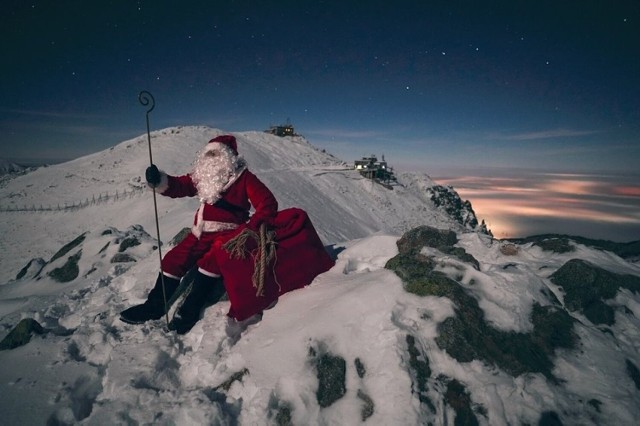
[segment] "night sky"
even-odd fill
[[[0,157],[24,162],[28,160],[59,161],[95,152],[145,133],[144,110],[136,98],[141,90],[152,91],[157,103],[151,117],[152,130],[177,125],[207,125],[229,131],[262,130],[289,120],[310,142],[349,162],[368,154],[384,155],[395,169],[424,171],[433,176],[487,175],[487,170],[520,170],[561,173],[636,175],[640,158],[640,1],[581,1],[276,1],[37,1],[11,0],[3,2],[0,18]]]

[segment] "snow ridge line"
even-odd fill
[[[4,207],[0,205],[0,213],[17,212],[35,212],[39,213],[50,212],[75,211],[91,206],[103,204],[109,202],[118,202],[133,198],[133,197],[140,196],[146,192],[146,188],[135,188],[131,190],[119,192],[117,189],[115,193],[100,193],[97,198],[94,194],[91,199],[87,197],[84,201],[73,202],[71,205],[66,202],[61,207],[60,203],[56,206],[52,205],[43,205],[37,206],[33,204],[30,206],[24,205],[21,207],[15,206]]]

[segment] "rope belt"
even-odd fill
[[[231,259],[245,259],[247,254],[251,254],[254,259],[254,269],[252,277],[252,282],[253,286],[256,290],[256,296],[264,296],[264,284],[267,267],[276,257],[276,243],[275,239],[276,233],[272,230],[268,231],[265,223],[262,223],[258,233],[248,228],[246,228],[235,237],[228,241],[222,246],[230,255]],[[257,243],[258,247],[251,252],[246,249],[246,245],[250,237]],[[275,270],[275,261],[273,266]]]

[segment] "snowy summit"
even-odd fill
[[[640,416],[640,274],[638,243],[614,244],[555,235],[512,242],[496,240],[480,226],[469,203],[460,201],[453,188],[440,187],[427,176],[402,172],[391,187],[365,178],[349,164],[313,146],[302,137],[281,137],[261,132],[233,133],[250,168],[274,193],[281,209],[293,207],[305,210],[336,265],[305,287],[283,295],[274,307],[240,323],[228,317],[229,302],[224,300],[206,308],[196,326],[184,336],[165,330],[165,319],[134,326],[119,321],[120,311],[144,300],[158,273],[159,262],[152,197],[143,178],[149,159],[146,134],[95,154],[11,177],[0,188],[0,249],[0,408],[3,424],[139,424],[344,425],[555,424],[632,425]],[[154,164],[174,176],[188,172],[198,150],[210,139],[226,132],[205,127],[175,127],[151,133]],[[163,254],[180,239],[181,232],[191,225],[199,200],[157,197]]]

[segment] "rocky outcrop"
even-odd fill
[[[479,263],[461,248],[452,246],[458,239],[452,231],[442,231],[427,227],[420,227],[407,232],[398,242],[399,254],[388,261],[386,267],[394,272],[403,280],[406,291],[421,296],[431,296],[446,297],[454,301],[456,316],[448,318],[438,325],[438,336],[435,340],[438,346],[460,362],[469,362],[479,360],[496,366],[515,377],[528,372],[541,373],[551,380],[555,380],[552,373],[554,352],[558,348],[573,348],[577,343],[577,337],[573,330],[573,319],[560,307],[552,305],[553,301],[545,307],[534,302],[531,317],[534,328],[532,333],[505,332],[494,328],[488,324],[476,298],[457,279],[435,269],[437,262],[420,250],[425,246],[432,247],[446,254],[453,254],[460,260],[477,269]]]
[[[434,185],[426,189],[427,193],[435,206],[446,211],[446,213],[456,221],[465,227],[471,230],[476,230],[488,235],[492,235],[490,230],[487,227],[484,220],[479,223],[470,201],[461,199],[458,193],[450,186]]]
[[[38,334],[39,335],[45,333],[45,329],[35,320],[30,318],[25,318],[20,321],[0,343],[0,350],[9,350],[28,344],[34,334]]]
[[[615,321],[615,306],[609,303],[617,294],[620,289],[625,288],[637,294],[640,293],[640,277],[629,275],[622,275],[610,272],[606,270],[581,259],[572,259],[559,268],[550,278],[552,282],[561,287],[565,294],[564,299],[565,306],[572,312],[579,312],[594,324],[614,325]]]

